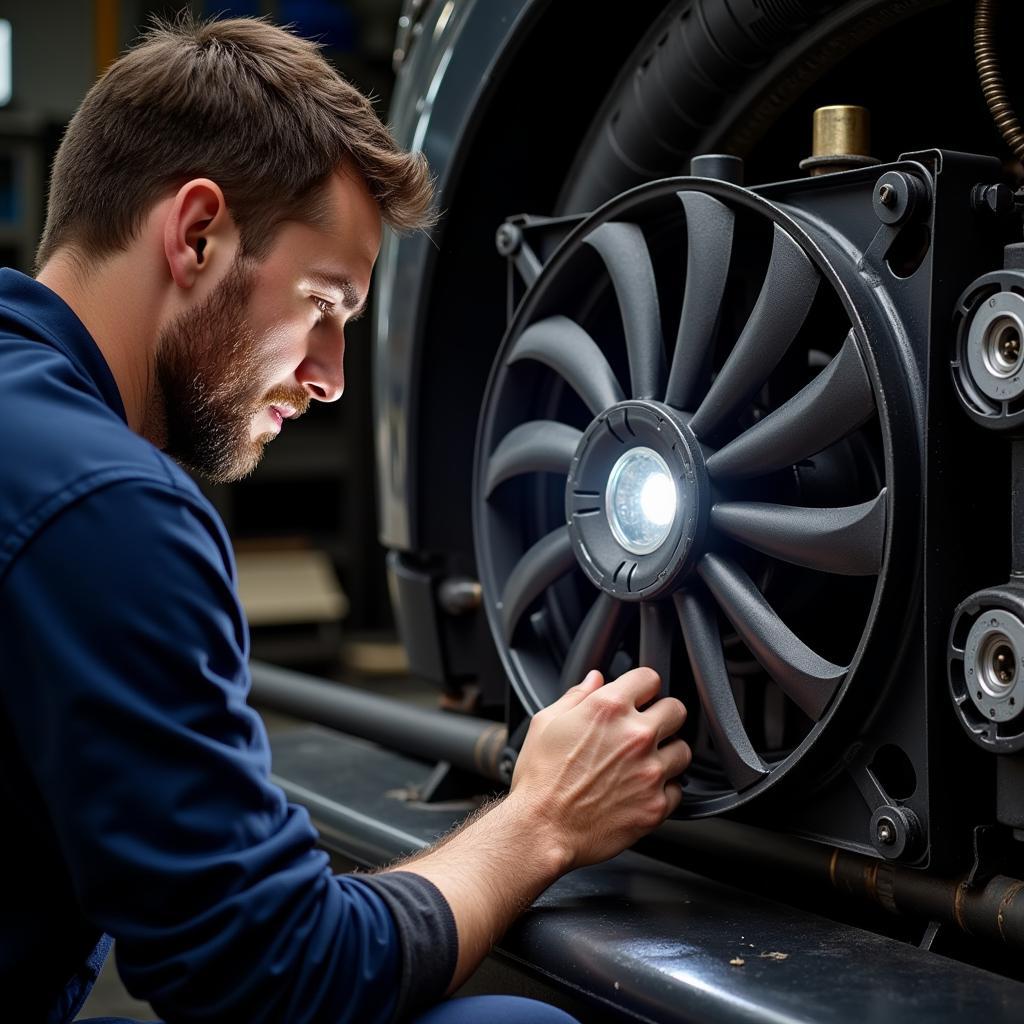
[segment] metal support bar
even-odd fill
[[[426,710],[401,701],[375,695],[352,687],[259,662],[250,664],[252,680],[251,698],[254,703],[339,730],[427,760],[442,760],[487,779],[501,782],[499,759],[507,741],[507,730],[503,724],[464,715]]]
[[[761,878],[775,874],[806,884],[809,880],[895,913],[953,926],[978,938],[1024,950],[1024,880],[997,875],[973,886],[966,878],[938,878],[917,870],[733,822],[720,820],[670,823],[636,846],[638,851],[673,860],[682,867],[733,881],[753,871]]]

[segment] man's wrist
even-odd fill
[[[573,845],[566,831],[552,815],[549,807],[544,807],[540,802],[525,794],[520,789],[511,791],[493,813],[499,813],[509,829],[516,833],[520,833],[531,852],[531,857],[546,877],[545,886],[569,871],[575,866],[577,858]]]

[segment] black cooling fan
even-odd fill
[[[536,712],[595,666],[612,675],[637,664],[653,664],[690,709],[687,732],[696,752],[680,813],[694,817],[731,809],[772,786],[805,758],[855,681],[890,569],[893,474],[891,409],[876,372],[875,349],[890,339],[872,337],[842,282],[809,234],[781,209],[746,189],[704,179],[680,178],[640,186],[576,225],[530,288],[501,347],[484,401],[478,438],[475,495],[476,548],[487,613],[506,669],[526,713]]]

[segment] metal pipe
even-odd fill
[[[251,662],[250,667],[252,682],[251,696],[253,703],[349,733],[428,760],[442,760],[491,780],[501,781],[499,762],[508,738],[505,725],[469,716],[423,709],[398,700],[379,696],[356,688],[259,662]]]
[[[979,938],[1019,949],[1024,948],[1024,880],[999,875],[973,885],[966,877],[941,878],[907,867],[729,821],[717,821],[669,822],[636,848],[693,870],[731,880],[746,876],[785,878],[805,885],[809,881],[883,908],[889,912],[946,924]]]

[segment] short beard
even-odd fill
[[[259,464],[265,445],[276,435],[271,431],[254,439],[250,437],[253,416],[276,401],[304,412],[310,400],[301,389],[266,392],[262,377],[258,340],[245,319],[247,304],[254,288],[255,272],[250,262],[237,258],[218,288],[199,308],[181,314],[159,335],[155,368],[155,393],[147,416],[145,433],[185,468],[215,483],[235,482],[251,473]]]

